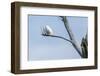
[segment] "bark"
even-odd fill
[[[88,44],[87,37],[87,33],[86,36],[82,38],[81,45],[82,50],[83,58],[88,58]]]

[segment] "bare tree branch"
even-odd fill
[[[83,57],[84,59],[81,47],[76,40],[70,26],[69,26],[68,22],[66,18],[66,16],[59,16],[62,20],[66,29],[66,31],[67,31],[70,38],[70,40],[63,37],[54,35],[50,32],[53,32],[49,30],[51,30],[51,28],[46,26],[47,27],[43,28],[42,36],[43,34],[43,36],[54,37],[63,39],[71,43],[72,43],[73,46],[76,50],[82,59]]]
[[[44,36],[53,37],[60,38],[69,42],[73,44],[74,44],[72,41],[72,40],[67,39],[63,37],[54,35],[47,35],[41,34]]]
[[[71,40],[72,40],[73,44],[72,44],[81,57],[83,58],[81,47],[76,40],[72,31],[70,27],[66,18],[66,16],[59,16],[61,17],[67,31]]]

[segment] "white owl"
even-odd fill
[[[42,30],[42,35],[53,35],[54,33],[52,29],[51,30],[50,26],[46,25]]]

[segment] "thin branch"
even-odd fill
[[[72,40],[67,39],[63,37],[54,35],[47,35],[41,34],[44,36],[53,37],[60,38],[69,42],[73,44]]]

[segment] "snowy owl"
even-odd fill
[[[50,26],[46,25],[42,30],[42,35],[53,35],[54,33],[52,29],[51,30]]]

